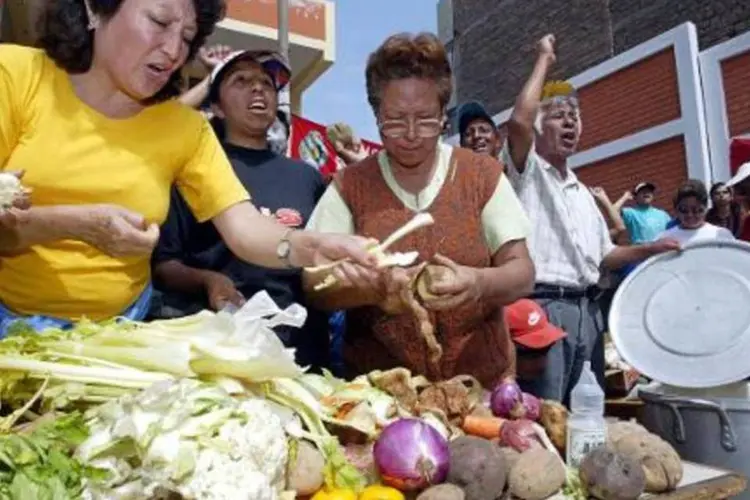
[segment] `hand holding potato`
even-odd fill
[[[463,306],[480,303],[482,296],[477,269],[465,266],[460,266],[450,259],[439,254],[434,257],[434,262],[450,270],[441,276],[433,279],[428,288],[430,297],[424,299],[425,306],[429,309],[439,311],[451,310]]]

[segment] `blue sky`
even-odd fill
[[[302,108],[304,117],[326,125],[339,121],[349,123],[360,137],[380,142],[374,119],[366,97],[364,73],[368,55],[391,34],[406,31],[413,32],[424,31],[437,32],[437,0],[336,0],[336,61],[304,94]]]

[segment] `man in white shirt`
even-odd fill
[[[545,399],[567,401],[570,391],[577,381],[584,361],[590,359],[598,377],[603,385],[604,362],[602,313],[598,303],[600,268],[618,270],[626,264],[643,260],[657,253],[679,249],[678,242],[667,240],[632,246],[617,246],[611,241],[608,228],[589,190],[567,166],[567,159],[576,152],[582,129],[580,110],[574,88],[563,81],[544,85],[549,69],[556,60],[554,35],[547,35],[538,42],[538,57],[532,73],[517,99],[508,127],[508,137],[503,153],[509,178],[532,222],[532,235],[527,242],[536,267],[536,287],[532,296],[545,310],[551,323],[566,330],[567,336],[551,348],[545,373],[525,386],[525,390]]]

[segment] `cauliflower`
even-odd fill
[[[288,444],[282,421],[270,403],[261,399],[236,400],[220,388],[193,380],[186,379],[156,384],[142,393],[126,396],[92,411],[90,423],[91,436],[77,450],[78,459],[108,473],[101,481],[87,483],[86,500],[125,500],[146,499],[163,490],[179,493],[185,499],[228,500],[277,500],[284,486],[288,452]]]
[[[24,194],[25,191],[18,177],[10,173],[0,172],[0,209],[11,207],[16,199]]]

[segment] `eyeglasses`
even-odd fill
[[[406,120],[385,120],[378,123],[379,130],[386,137],[395,139],[403,137],[407,135],[412,125],[414,126],[415,135],[421,138],[432,138],[441,134],[443,130],[443,120],[438,118],[432,118],[428,119]]]
[[[677,207],[677,211],[682,215],[703,215],[706,211],[706,207],[702,206],[693,206],[689,207],[681,205]]]

